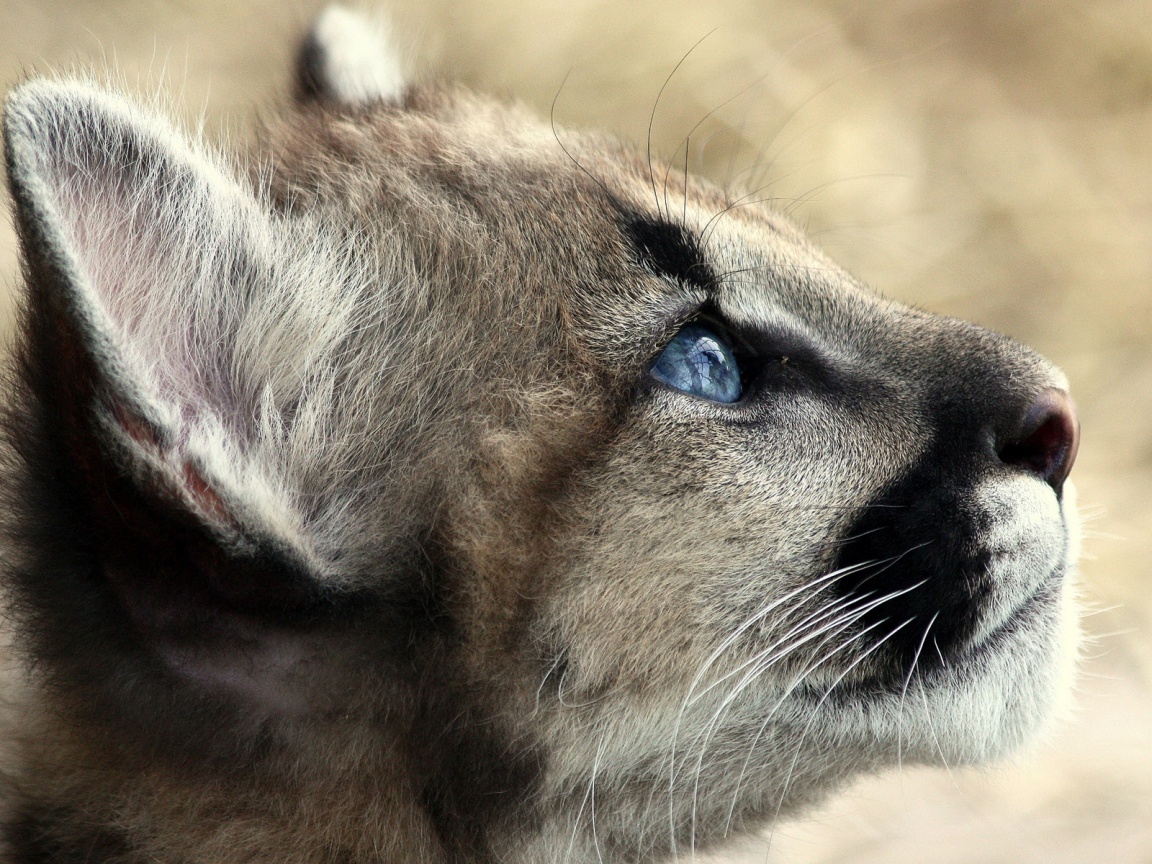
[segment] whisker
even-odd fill
[[[742,783],[745,771],[761,735],[775,712],[810,674],[843,651],[852,647],[854,643],[863,638],[874,628],[880,626],[882,622],[876,622],[824,654],[816,661],[806,666],[785,690],[778,700],[772,705],[749,745],[736,786],[737,793]],[[850,628],[859,618],[847,617],[839,622],[839,626],[827,633],[822,641],[821,647]],[[704,740],[700,755],[697,759],[693,792],[694,802],[697,797],[708,740]],[[727,835],[730,827],[738,794],[734,796],[722,834]],[[708,726],[708,739],[719,722],[721,712],[716,712]],[[735,692],[726,702],[725,709],[740,692]],[[751,684],[750,680],[740,688],[741,691]],[[770,667],[766,666],[758,671],[757,676]]]
[[[848,613],[817,629],[814,633],[806,635],[803,639],[797,640],[776,656],[768,657],[758,655],[759,661],[756,667],[742,679],[723,701],[714,716],[721,714],[750,683],[772,665],[792,653],[800,647],[818,637],[827,634],[835,628],[839,628],[831,635],[837,635],[864,617],[871,611],[889,601],[905,594],[923,585],[924,580],[917,584],[852,607]],[[864,632],[876,625],[870,625]]]
[[[602,734],[599,744],[591,773],[590,788],[590,810],[593,846],[598,861],[603,864],[603,857],[599,842],[596,820],[596,804],[595,791],[596,781],[606,743]]]
[[[920,657],[930,633],[940,614],[938,610],[926,627],[915,652],[907,674],[902,685],[898,709],[897,734],[897,768],[902,770],[903,742],[903,714],[907,693],[917,667]],[[941,653],[937,641],[933,638],[937,653]]]
[[[694,837],[696,804],[700,780],[709,743],[722,717],[743,691],[767,669],[805,644],[823,634],[825,642],[841,634],[862,618],[870,611],[887,602],[922,586],[925,580],[914,585],[869,601],[851,606],[850,611],[791,644],[784,651],[773,657],[758,656],[759,664],[743,677],[722,701],[696,740],[699,744],[699,751],[695,763],[693,790],[693,818],[692,829]],[[885,619],[870,625],[858,634],[823,656],[819,662],[805,670],[800,680],[806,678],[819,666],[860,639],[862,635],[881,625]],[[767,723],[781,703],[795,688],[790,687],[770,712],[754,739],[745,762],[745,769],[757,742]],[[737,787],[742,782],[744,774],[743,769]],[[730,823],[731,812],[725,830]],[[855,668],[856,662],[848,667]],[[673,758],[673,772],[676,767]],[[879,646],[874,646],[870,653]]]
[[[684,164],[683,169],[684,187],[682,220],[687,222],[687,214],[690,144],[692,136],[704,123],[719,111],[746,93],[769,77],[773,73],[769,72],[760,76],[724,101],[710,110],[694,124],[685,137],[683,142],[684,152]],[[667,200],[667,193],[668,173],[666,169],[664,180],[665,200]]]
[[[610,200],[615,200],[616,196],[605,183],[593,174],[575,157],[562,140],[556,125],[555,114],[557,103],[563,89],[571,73],[571,68],[565,75],[552,100],[549,111],[549,120],[551,131],[556,142],[566,156],[573,164],[599,187]]]
[[[903,622],[883,637],[871,648],[846,668],[829,686],[813,708],[808,722],[805,726],[795,753],[787,773],[772,821],[774,825],[778,820],[781,812],[805,742],[809,731],[816,718],[818,711],[836,687],[859,665],[863,662],[898,632],[912,622],[915,618],[909,618]],[[769,842],[769,852],[771,847],[771,836]]]
[[[661,86],[654,101],[651,111],[647,132],[646,151],[649,176],[658,215],[665,216],[665,212],[661,208],[661,203],[657,188],[652,156],[652,140],[655,117],[661,98],[667,87],[679,69],[700,44],[715,32],[714,28],[694,43],[675,65]]]
[[[941,764],[945,769],[948,774],[954,788],[959,789],[959,784],[951,766],[944,751],[937,733],[930,708],[927,701],[928,696],[926,690],[920,686],[919,691],[926,721],[929,731],[941,760]]]
[[[839,571],[835,571],[805,584],[772,602],[747,619],[707,658],[690,685],[675,721],[669,751],[669,813],[670,827],[673,840],[673,851],[675,851],[675,787],[677,774],[676,755],[680,729],[686,710],[692,703],[693,693],[707,671],[718,658],[744,633],[774,609],[805,592],[814,593],[830,581],[839,578],[844,574]]]
[[[769,135],[759,149],[756,156],[745,173],[756,172],[761,179],[782,155],[804,137],[802,133],[770,157],[766,156],[769,148],[774,144],[797,117],[800,112],[825,93],[844,81],[856,76],[866,74],[891,65],[907,61],[922,53],[926,53],[933,48],[929,46],[920,51],[901,57],[888,58],[848,70],[827,80],[792,109],[778,125],[776,131]]]
[[[748,748],[740,774],[737,779],[725,826],[726,834],[735,816],[736,803],[753,755],[761,736],[787,698],[818,668],[842,649],[860,641],[872,630],[882,626],[886,621],[877,621],[820,660],[799,674],[782,697],[777,700],[760,725]],[[812,709],[811,716],[805,725],[799,742],[796,746],[796,754],[788,767],[788,771],[773,818],[773,822],[780,817],[780,811],[787,796],[790,783],[810,729],[820,707],[836,687],[857,667],[913,620],[909,619],[880,637],[879,641],[849,665],[828,687],[824,694]],[[768,841],[768,850],[772,851],[771,835]]]
[[[689,687],[686,701],[690,701],[693,693],[707,671],[712,665],[737,639],[753,626],[762,620],[771,612],[802,594],[832,584],[850,574],[868,566],[869,562],[863,563],[836,570],[810,581],[762,607],[758,611],[743,622],[727,637],[720,644],[704,662]]]

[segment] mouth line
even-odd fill
[[[1057,566],[1038,582],[1034,590],[1008,612],[1004,619],[982,635],[972,640],[955,653],[955,661],[960,663],[977,658],[994,650],[1026,621],[1032,617],[1036,609],[1051,600],[1055,591],[1063,581],[1066,571],[1065,566]]]
[[[1068,568],[1062,564],[1055,567],[1039,581],[1034,590],[1008,612],[1003,619],[988,631],[959,647],[945,663],[929,668],[919,668],[913,671],[915,678],[927,684],[956,675],[958,671],[979,663],[985,658],[998,652],[1045,607],[1057,599]]]
[[[830,689],[818,687],[810,688],[810,697],[821,701],[852,700],[890,696],[906,689],[911,681],[929,684],[954,677],[959,670],[980,662],[983,658],[1000,650],[1004,644],[1042,608],[1055,600],[1068,568],[1060,564],[1040,580],[1033,592],[1020,602],[992,629],[951,652],[944,662],[930,665],[917,664],[913,670],[904,669],[897,674],[871,674],[854,681],[840,681]]]

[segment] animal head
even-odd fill
[[[135,101],[80,81],[29,81],[8,97],[6,149],[27,287],[8,435],[8,591],[25,677],[10,784],[8,841],[17,861],[648,861],[716,846],[769,824],[863,771],[916,762],[959,764],[992,760],[1031,736],[1061,694],[1076,637],[1069,587],[1076,538],[1067,479],[1078,441],[1066,380],[1042,358],[999,334],[886,301],[836,266],[784,218],[736,193],[665,168],[615,139],[554,129],[519,108],[446,85],[406,85],[381,30],[337,7],[323,14],[301,49],[294,103],[267,130],[246,171]]]

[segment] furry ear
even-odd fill
[[[336,5],[326,8],[317,18],[299,50],[297,60],[297,97],[303,101],[318,100],[353,106],[376,102],[394,102],[401,96],[405,83],[399,60],[386,22],[378,16],[370,17]]]
[[[275,289],[273,274],[287,244],[273,215],[216,160],[160,119],[88,84],[33,82],[16,89],[6,105],[5,126],[8,165],[29,288],[22,363],[33,407],[23,448],[33,452],[35,480],[64,488],[44,499],[75,503],[73,524],[88,559],[137,631],[174,664],[200,678],[235,678],[232,670],[187,651],[223,640],[258,642],[239,620],[289,617],[325,592],[323,571],[293,500],[260,434],[272,420],[238,345],[251,308]],[[274,315],[259,325],[275,329]]]
[[[225,543],[244,544],[246,526],[299,547],[302,532],[282,506],[284,496],[264,466],[245,465],[244,440],[252,424],[250,382],[241,382],[232,366],[235,330],[262,277],[262,260],[275,255],[275,225],[251,192],[165,122],[142,113],[125,100],[83,84],[32,82],[17,90],[8,100],[5,125],[10,174],[29,272],[34,317],[50,316],[50,345],[40,345],[54,373],[41,380],[69,414],[77,413],[102,447],[134,473],[176,497]]]

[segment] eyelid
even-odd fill
[[[750,358],[758,358],[761,352],[741,333],[741,328],[735,326],[717,310],[713,307],[709,308],[710,304],[706,303],[697,308],[695,315],[689,320],[680,325],[682,327],[699,321],[704,323],[724,337],[737,354]]]
[[[648,364],[649,369],[657,360],[675,336],[685,327],[700,319],[702,310],[708,305],[709,300],[704,299],[686,304],[674,314],[668,317],[662,322],[662,326],[653,341],[653,347]]]
[[[826,344],[803,319],[780,308],[770,306],[754,310],[736,309],[733,316],[719,314],[720,320],[727,323],[728,333],[757,356],[766,358],[776,356],[805,357],[821,361],[829,355]]]

